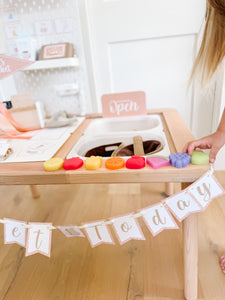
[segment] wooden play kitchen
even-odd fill
[[[193,165],[191,164],[184,168],[176,168],[171,166],[167,166],[156,170],[148,166],[139,170],[123,168],[118,170],[109,170],[105,167],[103,161],[102,167],[94,171],[86,170],[83,165],[80,169],[67,171],[63,169],[58,170],[54,172],[45,172],[42,162],[5,163],[1,164],[0,173],[0,185],[30,185],[34,197],[38,197],[37,185],[66,184],[91,184],[104,183],[108,184],[113,183],[137,183],[160,182],[165,182],[167,187],[167,193],[171,195],[171,183],[176,182],[181,183],[183,189],[184,189],[203,175],[209,169],[209,165]],[[198,243],[197,214],[192,214],[183,221],[184,262],[184,295],[187,300],[197,300],[198,274]],[[167,143],[164,147],[168,146],[170,153],[181,152],[184,145],[189,141],[193,139],[193,136],[180,115],[175,109],[148,110],[148,115],[156,116],[160,118]],[[64,159],[68,158],[77,151],[79,156],[79,149],[75,147],[82,141],[85,146],[85,138],[88,144],[88,138],[85,133],[92,121],[102,119],[101,115],[94,114],[88,115],[80,125],[54,156]],[[91,138],[92,133],[88,132]]]

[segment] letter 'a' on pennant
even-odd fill
[[[202,208],[187,191],[182,191],[184,192],[179,193],[164,200],[163,203],[165,203],[169,209],[173,214],[180,222],[190,214],[202,211]]]
[[[178,229],[178,226],[170,213],[163,204],[159,203],[159,204],[151,206],[149,208],[142,210],[141,211],[144,220],[146,224],[153,236],[157,235],[158,234],[165,229]]]
[[[71,225],[72,226],[57,226],[57,227],[65,236],[69,238],[72,237],[85,237],[85,236],[80,229],[75,226]]]
[[[195,181],[192,185],[190,185],[188,189],[191,194],[198,203],[202,208],[202,210],[205,210],[212,200],[217,197],[225,193],[224,189],[223,188],[214,176],[208,172],[206,174],[202,176],[199,180]]]
[[[9,219],[5,218],[3,219],[7,222],[5,223],[4,224],[4,244],[11,244],[15,243],[23,247],[26,247],[26,228],[23,226],[27,224],[25,222]]]
[[[84,230],[88,239],[90,243],[92,248],[104,243],[109,244],[115,244],[113,240],[110,232],[108,228],[108,226],[103,223],[105,221],[97,221],[99,222],[95,222],[86,224],[83,225],[86,225],[86,229],[85,227]]]
[[[113,218],[113,227],[116,234],[121,245],[131,240],[145,240],[145,238],[138,222],[133,216],[134,215],[130,214],[128,215],[122,216],[117,218]]]
[[[25,256],[29,256],[38,253],[42,254],[46,256],[50,257],[51,249],[51,244],[52,230],[48,228],[51,227],[53,223],[27,223],[31,226],[28,229],[27,241],[26,246],[26,252]]]
[[[12,57],[0,54],[0,80],[13,74],[29,66],[35,62],[27,60]]]

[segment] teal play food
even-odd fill
[[[191,158],[191,163],[197,165],[201,165],[210,163],[209,162],[209,155],[205,153],[200,151],[194,150],[192,155]]]

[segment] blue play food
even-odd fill
[[[182,168],[188,166],[191,162],[191,157],[190,155],[186,153],[182,153],[178,152],[179,153],[172,153],[169,157],[171,165],[177,168]]]

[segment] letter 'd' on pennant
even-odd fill
[[[31,226],[28,230],[27,242],[26,247],[26,256],[32,255],[38,253],[45,255],[49,257],[50,257],[51,249],[51,242],[52,230],[48,228],[53,225],[50,223],[29,223],[30,227]]]
[[[220,195],[224,194],[224,190],[215,177],[209,173],[207,173],[204,175],[198,180],[189,187],[189,190],[192,195],[202,208],[204,211],[206,208],[214,198]]]
[[[107,225],[103,224],[103,221],[99,221],[101,222],[97,222],[85,224],[86,225],[89,227],[84,228],[85,232],[90,243],[92,247],[94,247],[104,243],[109,244],[114,244],[114,242],[111,236],[111,234],[109,230]]]
[[[202,210],[201,206],[197,203],[194,199],[187,191],[184,191],[180,193],[170,197],[163,201],[165,202],[162,203],[165,203],[173,214],[180,222],[185,218],[192,213],[198,212]]]
[[[141,211],[143,215],[143,218],[146,224],[153,236],[157,235],[159,233],[165,229],[178,229],[178,227],[172,216],[166,208],[161,204],[157,204],[150,207]]]
[[[113,226],[116,234],[121,245],[129,241],[130,240],[145,240],[145,238],[139,225],[139,224],[135,218],[134,218],[131,213],[130,215],[122,216],[118,218],[113,218]]]
[[[4,218],[4,219],[6,222],[4,225],[4,243],[7,244],[11,244],[15,243],[24,247],[26,247],[26,230],[23,226],[27,224],[24,222]]]

